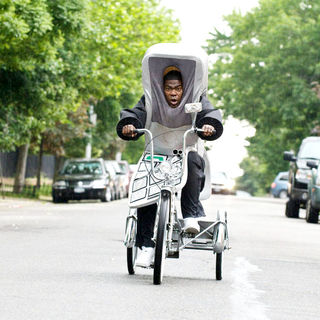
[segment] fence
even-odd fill
[[[4,184],[0,186],[0,193],[2,197],[7,196],[21,197],[34,198],[38,198],[41,196],[50,196],[51,194],[52,186],[50,185],[42,185],[39,190],[35,186],[29,185],[25,185],[22,190],[21,192],[17,193],[14,192],[14,186],[9,184]]]
[[[0,152],[0,175],[4,177],[15,177],[16,168],[18,157],[18,151],[14,151],[16,152],[12,152],[6,153]],[[55,157],[52,155],[43,155],[42,160],[41,173],[45,176],[52,179],[54,177],[55,165]],[[38,161],[38,156],[30,154],[27,159],[26,174],[26,178],[35,177],[37,173]]]

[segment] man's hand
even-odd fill
[[[210,125],[203,125],[202,130],[204,130],[203,135],[206,136],[211,136],[216,132],[214,127]]]
[[[132,125],[125,125],[122,129],[122,134],[125,136],[133,138],[134,137],[138,134],[133,131],[137,129]]]

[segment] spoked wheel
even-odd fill
[[[216,280],[221,280],[222,278],[222,253],[216,253]]]
[[[170,208],[170,192],[164,190],[161,194],[161,199],[159,211],[159,218],[157,231],[155,251],[154,271],[153,278],[153,283],[157,285],[157,284],[161,284],[163,275],[163,263],[165,258],[166,252],[166,246],[167,230],[166,226]]]
[[[127,248],[127,265],[128,273],[131,275],[135,274],[135,263],[137,255],[137,248],[138,247],[134,246],[131,248]]]

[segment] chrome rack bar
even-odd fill
[[[223,223],[223,224],[225,223],[221,221],[217,221],[213,223],[208,227],[198,234],[193,238],[183,245],[179,247],[179,250],[181,250],[185,248],[188,244],[193,242],[196,239],[206,232],[211,228],[218,224],[219,223]]]

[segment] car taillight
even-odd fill
[[[271,187],[272,189],[276,187],[276,183],[274,181],[271,185]]]

